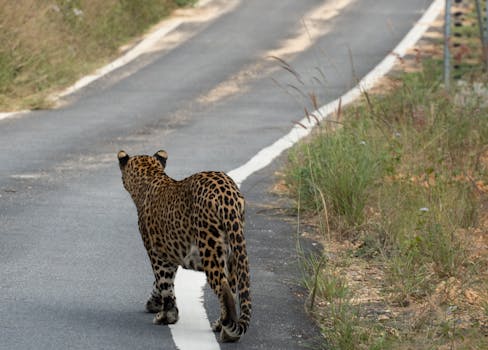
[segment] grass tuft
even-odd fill
[[[358,226],[364,223],[364,209],[368,199],[368,189],[376,179],[383,166],[383,155],[377,152],[376,145],[363,134],[357,132],[348,125],[332,132],[328,132],[329,128],[319,129],[319,134],[313,143],[307,143],[300,146],[291,153],[290,160],[293,164],[289,173],[289,181],[300,185],[293,188],[303,201],[303,205],[308,209],[313,209],[320,213],[327,205],[340,220],[337,224],[343,223],[348,227]]]

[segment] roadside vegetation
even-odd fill
[[[120,53],[119,47],[142,33],[177,7],[193,4],[196,0],[147,0],[143,1],[121,0],[54,0],[46,1],[26,0],[20,1],[0,0],[0,111],[16,110],[27,108],[47,108],[51,102],[46,98],[49,94],[73,83],[82,76],[107,63]]]
[[[488,111],[486,81],[476,43],[468,40],[469,51],[464,51],[466,65],[459,63],[458,77],[468,81],[461,84],[454,83],[448,92],[442,85],[441,63],[435,50],[421,59],[423,48],[419,46],[408,62],[400,61],[397,72],[383,81],[381,88],[363,95],[362,100],[340,111],[332,118],[322,122],[310,138],[295,147],[290,153],[285,179],[290,194],[295,198],[300,215],[300,227],[311,227],[325,248],[322,254],[303,258],[303,282],[310,292],[307,307],[319,323],[326,341],[325,349],[488,349]]]

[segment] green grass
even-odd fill
[[[313,143],[308,143],[301,145],[292,152],[290,158],[294,166],[290,167],[289,178],[290,182],[297,184],[294,188],[296,195],[302,199],[305,208],[321,211],[328,206],[339,220],[349,227],[360,225],[364,222],[364,208],[368,199],[368,190],[382,170],[385,155],[377,148],[376,144],[365,135],[348,125],[329,133],[324,128],[319,133],[327,133],[327,137],[316,137]]]
[[[414,73],[403,73],[392,79],[392,89],[383,93],[364,94],[363,99],[339,113],[337,120],[323,122],[306,141],[298,145],[290,152],[286,180],[291,194],[296,198],[300,218],[313,216],[324,241],[325,254],[303,258],[304,273],[303,284],[311,293],[306,305],[321,326],[327,349],[483,349],[488,347],[486,328],[488,321],[488,251],[485,243],[475,243],[474,239],[487,231],[488,137],[488,110],[485,96],[477,96],[469,83],[476,80],[486,86],[486,79],[483,75],[477,27],[470,25],[474,19],[468,14],[468,25],[457,30],[462,36],[463,46],[453,49],[455,69],[454,78],[464,77],[468,82],[467,86],[453,85],[449,92],[442,87],[442,62],[435,58],[423,60],[423,69]],[[394,310],[393,316],[381,319],[367,316],[379,308]],[[366,274],[361,283],[354,282],[358,269]],[[380,271],[379,277],[367,276],[371,266]],[[382,306],[369,303],[368,290]],[[362,301],[355,298],[360,288],[361,292]]]
[[[361,243],[351,252],[353,258],[374,262],[383,266],[384,276],[383,296],[391,306],[400,308],[421,303],[434,297],[443,282],[454,280],[465,286],[476,284],[481,291],[488,286],[488,281],[480,278],[470,253],[472,247],[464,235],[478,229],[480,209],[488,196],[477,188],[476,183],[488,184],[488,164],[482,159],[488,153],[488,109],[475,98],[466,100],[462,106],[455,101],[456,90],[447,93],[440,84],[440,76],[434,62],[426,62],[427,67],[423,72],[404,74],[398,78],[399,87],[383,95],[365,95],[362,101],[344,110],[339,125],[325,121],[305,143],[298,145],[290,152],[286,178],[290,191],[300,202],[298,208],[318,216],[324,238],[341,241],[346,239]],[[390,325],[399,335],[386,334],[382,323],[361,318],[361,306],[350,301],[355,292],[350,290],[338,271],[325,264],[319,256],[308,261],[309,277],[304,284],[312,291],[312,303],[327,305],[314,312],[323,326],[323,334],[334,349],[386,349],[408,344],[422,348],[433,348],[455,344],[457,348],[470,348],[473,343],[487,344],[475,323],[456,330],[452,322],[440,319],[433,313],[428,319],[428,327],[409,327],[408,316],[402,323]],[[477,335],[468,342],[464,336],[468,333]],[[468,313],[469,307],[465,302],[463,312]]]
[[[120,0],[58,0],[49,2],[31,0],[19,1],[0,0],[0,97],[0,111],[28,108],[42,108],[49,107],[50,103],[46,98],[51,92],[73,84],[77,79],[109,61],[119,54],[119,47],[141,34],[151,26],[179,6],[186,6],[196,2],[192,0],[146,0],[142,1]]]

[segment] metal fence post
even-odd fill
[[[483,44],[484,51],[485,65],[485,69],[488,70],[488,0],[485,3],[485,14],[484,21],[485,19],[484,26],[484,46]]]
[[[486,71],[488,67],[487,46],[487,28],[488,26],[484,25],[483,15],[483,11],[482,7],[481,0],[477,0],[475,1],[476,5],[477,19],[479,30],[480,41],[482,49],[482,54],[484,66],[485,71]]]
[[[485,14],[484,21],[485,19],[484,35],[485,43],[488,42],[488,26],[486,21],[488,21],[488,0],[485,3]]]
[[[451,0],[446,0],[445,5],[445,13],[444,36],[444,84],[446,89],[450,89],[450,70],[451,66],[450,57],[450,47],[451,25]]]

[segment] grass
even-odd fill
[[[0,103],[0,111],[16,110],[26,108],[45,108],[51,106],[47,96],[54,91],[74,83],[77,79],[109,61],[119,54],[119,47],[146,30],[177,7],[191,5],[195,0],[149,0],[141,1],[119,0],[67,0],[45,1],[25,0],[20,2],[5,0],[0,0]]]
[[[298,145],[290,152],[286,180],[291,194],[296,198],[299,210],[312,216],[325,248],[324,255],[304,259],[304,285],[311,291],[308,307],[318,320],[328,345],[334,349],[479,349],[488,347],[488,236],[488,185],[488,107],[470,90],[456,89],[446,92],[440,84],[442,77],[437,60],[424,60],[422,69],[412,73],[402,73],[389,80],[389,90],[373,94],[365,93],[361,101],[345,109],[331,122],[322,122],[309,139]]]
[[[352,129],[348,128],[342,128],[326,137],[316,139],[313,143],[302,145],[300,149],[291,154],[295,163],[300,163],[300,159],[306,159],[310,161],[293,168],[291,176],[295,181],[300,180],[300,184],[296,189],[307,208],[313,208],[321,210],[328,205],[336,215],[344,220],[346,225],[357,225],[363,221],[363,210],[368,197],[367,189],[374,180],[381,167],[382,160],[380,155],[376,154],[375,145],[369,143]],[[318,196],[326,201],[316,200]]]

